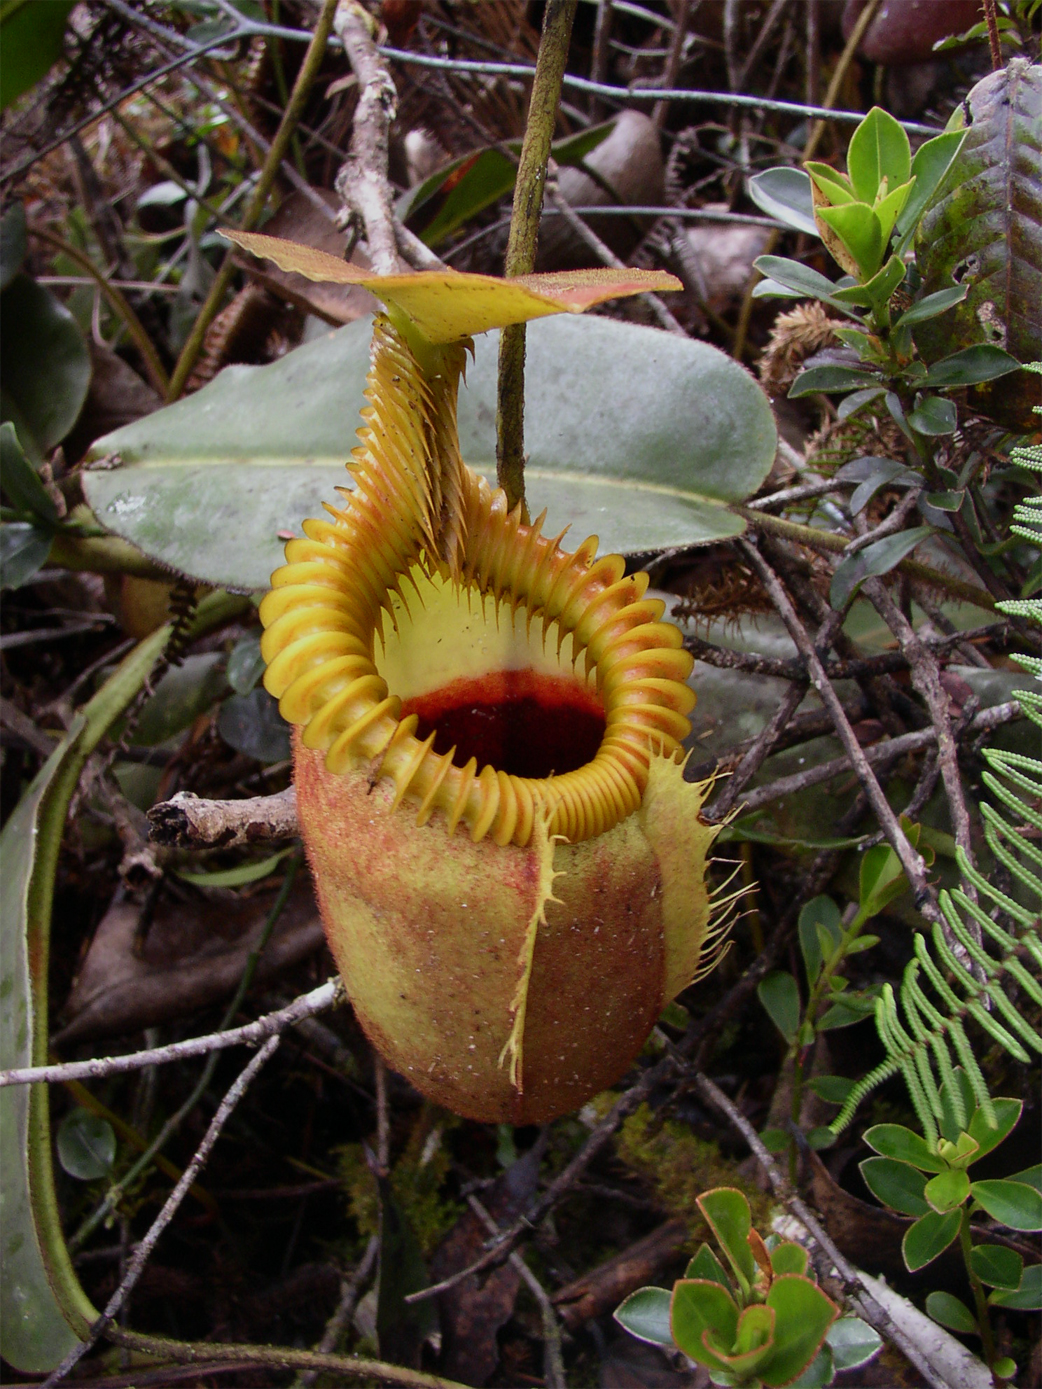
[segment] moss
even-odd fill
[[[674,1120],[662,1120],[645,1103],[622,1124],[616,1140],[616,1150],[622,1161],[649,1181],[664,1209],[687,1223],[694,1240],[707,1238],[707,1229],[697,1205],[697,1197],[707,1190],[722,1186],[739,1189],[749,1200],[754,1227],[764,1229],[768,1227],[773,1200],[741,1176],[733,1163],[722,1157],[716,1144],[698,1137],[686,1126]]]
[[[456,1221],[464,1207],[443,1194],[442,1189],[451,1167],[451,1160],[442,1140],[446,1128],[455,1126],[457,1121],[430,1105],[424,1105],[403,1151],[392,1168],[390,1180],[392,1192],[414,1232],[424,1255],[429,1255]],[[364,1240],[379,1232],[379,1200],[376,1180],[369,1168],[362,1144],[349,1144],[337,1150],[339,1172],[350,1214]]]

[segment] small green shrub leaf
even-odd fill
[[[949,1293],[942,1291],[933,1291],[926,1297],[926,1312],[934,1321],[959,1334],[978,1334],[977,1322],[972,1313],[961,1300]]]
[[[883,1156],[898,1159],[927,1172],[938,1173],[945,1170],[946,1164],[929,1146],[921,1136],[903,1125],[881,1124],[869,1128],[863,1135],[864,1141],[876,1152]]]
[[[886,574],[894,568],[924,540],[935,531],[933,527],[921,526],[884,537],[841,561],[834,572],[830,588],[830,601],[835,608],[843,608],[866,578]]]
[[[11,522],[0,525],[0,588],[18,589],[43,567],[50,553],[53,538],[50,533],[29,522]]]
[[[957,1236],[961,1218],[959,1209],[943,1213],[932,1211],[919,1218],[906,1232],[902,1242],[902,1254],[907,1268],[913,1272],[927,1265],[948,1247]]]
[[[809,985],[813,986],[820,972],[823,962],[821,941],[818,930],[819,926],[824,928],[833,944],[838,941],[842,931],[840,910],[834,901],[826,895],[819,895],[808,902],[800,911],[798,922],[798,933]]]
[[[1025,1266],[1019,1287],[1014,1291],[998,1290],[990,1295],[988,1301],[993,1305],[1019,1310],[1034,1311],[1042,1310],[1042,1263]]]
[[[927,396],[908,416],[908,423],[916,432],[933,437],[953,434],[957,426],[957,412],[954,402],[941,397]]]
[[[748,1241],[751,1224],[750,1209],[745,1195],[733,1188],[721,1187],[705,1192],[698,1198],[697,1203],[744,1288],[750,1287],[756,1278],[757,1268]]]
[[[954,1210],[962,1206],[969,1194],[970,1188],[969,1177],[964,1170],[954,1168],[936,1175],[926,1183],[924,1194],[931,1207],[937,1211],[944,1212]]]
[[[808,1088],[821,1099],[828,1103],[835,1104],[844,1104],[854,1084],[853,1080],[840,1076],[818,1076],[808,1082]]]
[[[71,1176],[80,1180],[95,1180],[105,1177],[111,1170],[116,1154],[116,1135],[109,1121],[78,1106],[68,1113],[59,1125],[56,1137],[56,1149],[62,1168]]]
[[[714,1252],[708,1244],[703,1243],[689,1262],[684,1277],[690,1279],[716,1281],[730,1292],[730,1284],[725,1270]]]
[[[818,233],[814,217],[809,175],[804,171],[787,167],[775,167],[748,179],[747,187],[750,198],[763,211],[796,230],[816,237]]]
[[[786,1241],[773,1248],[770,1252],[772,1270],[777,1275],[790,1273],[800,1275],[806,1275],[809,1260],[809,1256],[806,1250],[800,1244],[790,1241]]]
[[[919,1217],[926,1214],[932,1209],[925,1197],[926,1178],[923,1173],[908,1163],[885,1157],[874,1157],[863,1160],[858,1166],[867,1187],[884,1205],[903,1214]]]
[[[874,202],[881,182],[885,177],[891,190],[908,180],[912,169],[910,147],[907,134],[896,119],[877,105],[872,108],[855,130],[848,145],[847,160],[848,175],[858,198],[870,204]]]
[[[719,1365],[718,1359],[703,1344],[703,1334],[709,1332],[715,1343],[729,1348],[733,1346],[738,1325],[739,1309],[729,1292],[713,1280],[685,1280],[677,1281],[672,1293],[670,1322],[673,1340],[689,1358],[702,1365]]]
[[[1013,1250],[1001,1245],[981,1245],[971,1248],[969,1260],[972,1271],[981,1282],[990,1287],[1005,1290],[1015,1290],[1019,1288],[1024,1269],[1023,1258]]]
[[[965,348],[933,365],[919,384],[925,388],[952,388],[977,384],[995,379],[1020,368],[1020,364],[1016,359],[999,347],[989,344],[981,344]]]
[[[1042,1193],[1025,1183],[1011,1180],[984,1180],[971,1183],[970,1189],[974,1198],[990,1216],[1002,1224],[1010,1228],[1022,1231],[1042,1231]]]
[[[801,1008],[798,987],[792,975],[784,971],[774,971],[766,976],[757,987],[757,995],[771,1019],[790,1046],[795,1042],[800,1020]]]
[[[897,318],[892,327],[892,331],[897,332],[901,327],[907,328],[934,318],[945,312],[959,303],[965,298],[969,288],[968,284],[963,284],[940,290],[926,296],[914,304]]]
[[[247,695],[257,685],[263,674],[265,667],[265,663],[260,650],[260,633],[250,631],[238,640],[228,658],[226,677],[229,685],[236,694]]]
[[[879,384],[876,376],[868,370],[842,365],[822,365],[806,369],[798,375],[788,393],[789,397],[794,399],[815,393],[831,393],[875,386]]]
[[[975,1161],[1001,1144],[1018,1122],[1023,1108],[1022,1100],[1000,1096],[992,1101],[997,1122],[997,1127],[988,1126],[985,1111],[978,1109],[970,1120],[967,1131],[969,1135],[978,1144],[978,1150],[973,1160]],[[1024,1180],[1017,1176],[1014,1180]]]
[[[637,1290],[624,1300],[614,1313],[614,1318],[625,1330],[638,1339],[648,1343],[672,1349],[674,1344],[670,1326],[670,1311],[671,1295],[668,1290],[656,1287],[646,1287]]]
[[[775,1314],[774,1352],[765,1366],[760,1367],[759,1374],[765,1385],[772,1389],[785,1385],[807,1368],[819,1353],[829,1328],[838,1316],[838,1308],[814,1282],[794,1274],[784,1274],[774,1280],[767,1294],[766,1304]]]
[[[882,1339],[872,1327],[856,1316],[844,1316],[834,1322],[827,1333],[826,1340],[831,1350],[836,1371],[849,1370],[868,1363],[882,1348]]]

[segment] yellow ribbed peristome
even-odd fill
[[[440,348],[421,370],[408,345],[385,316],[376,319],[363,422],[349,468],[355,487],[343,509],[328,505],[329,519],[304,521],[304,538],[292,540],[261,607],[266,688],[279,699],[282,717],[301,727],[304,747],[322,752],[328,772],[367,771],[371,781],[389,779],[395,786],[394,805],[411,802],[421,823],[440,810],[452,831],[463,821],[474,839],[528,845],[537,817],[545,817],[547,832],[575,843],[603,834],[640,807],[653,755],[678,757],[695,697],[685,683],[693,664],[675,627],[661,621],[664,604],[646,598],[647,575],[626,575],[622,557],[597,557],[595,536],[570,553],[542,533],[542,517],[530,525],[460,459],[456,437],[455,394],[466,357],[463,344]],[[519,777],[473,761],[461,768],[415,737],[416,716],[400,718],[402,698],[412,692],[390,687],[383,671],[399,624],[407,617],[422,634],[426,603],[451,612],[453,602],[489,622],[518,625],[553,660],[561,653],[561,674],[587,683],[603,704],[606,728],[595,758],[576,770],[541,779]]]

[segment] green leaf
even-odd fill
[[[863,1133],[863,1140],[880,1155],[908,1163],[926,1172],[939,1173],[946,1169],[946,1164],[930,1147],[921,1136],[903,1125],[886,1123],[873,1126]]]
[[[0,994],[0,1068],[46,1063],[47,1057],[46,991],[50,919],[55,870],[67,809],[87,757],[146,680],[171,632],[167,626],[134,649],[72,724],[11,815],[0,836]],[[26,1373],[44,1374],[52,1370],[86,1333],[97,1314],[78,1283],[65,1246],[54,1193],[46,1086],[15,1086],[0,1090],[0,1158],[4,1203],[2,1249],[5,1277],[0,1283],[0,1352],[11,1365]]]
[[[644,1287],[629,1295],[614,1312],[614,1319],[628,1332],[639,1340],[673,1350],[674,1344],[670,1323],[671,1293],[666,1289],[655,1287]]]
[[[62,56],[66,22],[75,0],[9,0],[0,11],[0,110],[5,109],[38,82]]]
[[[262,687],[257,686],[246,695],[234,695],[222,703],[217,722],[218,731],[225,742],[237,751],[268,765],[284,761],[291,756],[290,732],[288,726],[279,713],[277,701]]]
[[[853,1080],[837,1075],[816,1076],[807,1082],[807,1086],[814,1094],[827,1103],[834,1104],[844,1104],[854,1084]]]
[[[918,1219],[906,1232],[902,1242],[902,1253],[906,1267],[912,1272],[926,1266],[942,1253],[957,1236],[961,1218],[960,1210],[942,1213],[932,1211]]]
[[[843,608],[866,578],[886,574],[894,568],[925,539],[934,532],[934,527],[922,526],[896,533],[879,540],[841,561],[834,572],[830,588],[830,603],[837,609]]]
[[[690,1261],[684,1275],[685,1279],[695,1279],[715,1281],[730,1292],[730,1284],[725,1270],[714,1252],[709,1245],[703,1243]]]
[[[904,279],[907,270],[904,263],[898,256],[891,256],[879,271],[865,283],[836,290],[834,295],[840,302],[855,304],[868,308],[875,308],[887,302]]]
[[[818,1354],[803,1373],[790,1383],[789,1389],[823,1389],[833,1383],[835,1368],[831,1350],[827,1338]]]
[[[787,1274],[806,1275],[809,1261],[809,1256],[806,1250],[799,1244],[788,1240],[777,1245],[770,1251],[771,1264],[774,1275]]]
[[[889,845],[879,845],[867,850],[862,856],[859,873],[859,918],[866,920],[880,913],[888,904],[905,891],[908,885],[899,859]]]
[[[931,436],[942,436],[954,433],[957,427],[958,419],[956,405],[951,401],[937,396],[927,396],[907,415],[908,425],[919,433]]]
[[[991,1293],[987,1301],[993,1305],[1019,1310],[1034,1311],[1042,1310],[1042,1263],[1025,1266],[1019,1287],[1015,1291],[1001,1290]]]
[[[890,191],[883,199],[875,204],[874,211],[879,220],[884,244],[884,248],[889,240],[897,217],[907,201],[913,187],[912,181],[908,181]],[[892,258],[903,264],[897,256]]]
[[[919,1217],[926,1214],[932,1209],[924,1195],[926,1179],[924,1174],[908,1163],[887,1157],[871,1157],[858,1164],[866,1185],[882,1204],[902,1214]]]
[[[429,1280],[415,1232],[392,1192],[388,1178],[379,1178],[380,1216],[380,1247],[377,1280],[376,1330],[380,1357],[395,1364],[418,1368],[423,1345],[429,1335],[438,1329],[437,1305],[428,1300],[413,1305],[404,1301],[407,1296],[426,1287]]]
[[[777,436],[769,403],[749,374],[712,347],[602,317],[582,321],[565,315],[528,325],[526,380],[526,484],[532,514],[548,507],[547,534],[570,524],[574,535],[599,534],[602,550],[632,553],[738,535],[745,524],[726,507],[757,490],[773,463]],[[91,456],[119,455],[124,466],[84,473],[84,491],[100,522],[173,570],[237,591],[267,588],[271,571],[283,563],[281,531],[299,532],[302,518],[322,515],[322,503],[348,482],[343,466],[359,411],[369,359],[370,325],[360,320],[265,367],[228,369],[203,390],[97,441]],[[460,441],[464,460],[489,477],[495,476],[496,335],[479,337],[459,402]]]
[[[979,1245],[971,1249],[969,1259],[970,1266],[975,1276],[984,1284],[990,1287],[1006,1290],[1016,1290],[1020,1287],[1024,1266],[1023,1258],[1013,1250],[1001,1245]]]
[[[965,497],[965,490],[933,492],[924,493],[919,502],[925,501],[928,506],[939,511],[954,513],[961,510]]]
[[[1013,1229],[1032,1232],[1042,1230],[1042,1194],[1035,1188],[1024,1183],[1006,1179],[977,1181],[972,1183],[970,1189],[973,1197],[987,1213],[1001,1224]]]
[[[915,184],[907,202],[898,217],[897,228],[901,238],[896,249],[900,255],[913,233],[924,211],[933,198],[946,174],[957,156],[966,137],[962,130],[943,133],[925,142],[917,151],[911,162],[910,172],[915,179]]]
[[[191,726],[195,720],[210,709],[226,688],[220,652],[204,652],[188,656],[165,672],[144,704],[128,740],[136,746],[153,747],[167,742]]]
[[[820,198],[814,201],[815,210],[825,204],[840,206],[856,201],[857,197],[852,185],[846,176],[821,161],[806,161],[804,166],[811,180],[813,200],[815,188],[824,196],[824,201]]]
[[[671,1303],[671,1325],[672,1337],[678,1347],[692,1360],[703,1365],[718,1365],[718,1358],[704,1345],[703,1336],[708,1332],[716,1343],[729,1347],[733,1346],[738,1324],[739,1308],[727,1290],[713,1280],[681,1280],[674,1284]]]
[[[766,1306],[775,1313],[774,1352],[767,1363],[758,1370],[763,1383],[771,1389],[787,1384],[809,1366],[822,1347],[827,1331],[838,1315],[838,1308],[813,1281],[793,1274],[785,1274],[774,1279],[766,1297]]]
[[[949,1293],[942,1291],[934,1291],[927,1295],[925,1306],[927,1313],[934,1321],[959,1334],[979,1334],[977,1323],[972,1313],[961,1300]]]
[[[970,287],[966,283],[937,291],[924,297],[902,313],[892,324],[892,331],[910,327],[937,317],[965,299]]]
[[[759,1137],[769,1152],[777,1154],[787,1151],[792,1141],[791,1137],[785,1130],[775,1127],[767,1127],[762,1130]]]
[[[954,1210],[962,1206],[970,1192],[970,1180],[964,1169],[951,1169],[934,1176],[926,1184],[924,1193],[928,1202],[934,1210],[942,1212]]]
[[[832,1352],[836,1372],[857,1368],[869,1362],[882,1349],[882,1339],[873,1328],[856,1316],[844,1316],[834,1322],[827,1333],[826,1340]]]
[[[255,687],[263,675],[265,664],[260,648],[260,632],[250,631],[240,638],[229,655],[226,676],[229,685],[236,694],[246,695]]]
[[[983,344],[965,348],[932,365],[919,385],[924,388],[954,388],[986,382],[1020,369],[1020,363],[1005,350],[989,344]]]
[[[402,221],[411,220],[426,244],[433,247],[443,241],[477,214],[511,192],[514,187],[517,164],[502,149],[493,146],[470,152],[442,166],[400,200],[397,211]],[[578,164],[613,132],[616,122],[612,120],[583,130],[577,135],[555,142],[551,148],[552,157],[559,166]],[[415,221],[418,214],[441,193],[447,183],[451,184],[439,207],[424,225]],[[516,156],[520,154],[521,140],[506,142],[506,147]]]
[[[4,330],[0,343],[0,417],[15,423],[22,446],[37,463],[65,437],[77,419],[87,394],[91,371],[89,352],[74,317],[50,291],[22,273],[4,290],[2,307]]]
[[[295,850],[292,846],[275,854],[258,861],[245,863],[229,869],[209,872],[193,872],[181,870],[175,870],[177,877],[196,886],[210,888],[235,888],[262,880],[274,872],[280,862]]]
[[[867,370],[841,365],[825,364],[800,371],[788,393],[789,398],[797,398],[818,392],[831,393],[878,385],[878,377]]]
[[[1008,1179],[1025,1183],[1033,1187],[1042,1193],[1042,1164],[1037,1164],[1031,1167],[1010,1175]]]
[[[111,1170],[116,1154],[116,1134],[109,1121],[78,1106],[68,1113],[59,1126],[56,1137],[56,1149],[62,1168],[71,1176],[80,1180],[95,1180],[105,1177]]]
[[[879,269],[882,261],[885,244],[880,219],[871,206],[861,201],[838,207],[818,207],[817,217],[833,230],[847,248],[856,262],[863,281],[871,279]]]
[[[805,171],[783,166],[767,170],[747,180],[746,188],[752,201],[764,212],[798,231],[814,236],[818,235],[814,214],[809,177]]]
[[[984,1110],[978,1109],[970,1120],[967,1131],[970,1137],[975,1140],[978,1146],[978,1151],[973,1160],[975,1161],[998,1146],[1008,1135],[1018,1123],[1023,1107],[1022,1100],[1006,1097],[1000,1097],[992,1100],[996,1122],[996,1127],[989,1126]]]
[[[29,522],[12,522],[0,524],[0,588],[18,589],[43,567],[49,556],[52,543],[52,534]]]
[[[25,211],[23,202],[13,201],[0,219],[0,293],[4,290],[21,270],[28,251]]]
[[[20,510],[31,513],[46,523],[58,520],[57,506],[44,487],[39,475],[21,448],[14,425],[6,421],[0,428],[0,482],[12,505]]]
[[[870,204],[874,203],[882,180],[886,177],[890,190],[907,182],[911,172],[911,157],[908,137],[901,125],[888,113],[877,106],[872,108],[852,134],[847,153],[847,170],[852,185],[859,199]]]
[[[858,484],[850,498],[849,508],[852,516],[858,514],[881,488],[888,485],[900,486],[913,485],[919,482],[919,475],[905,465],[889,458],[870,456],[861,456],[842,466],[836,473],[836,479],[846,482],[855,480]]]
[[[757,995],[771,1019],[790,1046],[795,1042],[800,1020],[801,1008],[798,987],[792,975],[782,971],[774,971],[766,976],[757,987]]]
[[[722,1187],[705,1192],[696,1199],[698,1205],[745,1291],[754,1283],[757,1272],[757,1267],[748,1242],[748,1236],[751,1229],[751,1216],[747,1198],[737,1189]]]
[[[814,270],[788,258],[765,255],[754,260],[754,267],[762,274],[798,296],[815,298],[834,305],[847,315],[853,317],[849,309],[833,296],[838,286]]]
[[[841,914],[835,902],[826,895],[820,895],[807,902],[800,912],[798,920],[798,934],[809,986],[813,986],[819,975],[823,962],[822,940],[819,936],[819,926],[825,931],[827,940],[834,946],[839,940],[842,933]]]
[[[817,1022],[817,1031],[825,1031],[852,1026],[872,1016],[875,1011],[875,999],[879,986],[871,986],[856,993],[847,993],[838,998]]]

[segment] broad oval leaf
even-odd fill
[[[971,1248],[969,1262],[973,1273],[981,1282],[990,1287],[1006,1290],[1015,1290],[1020,1286],[1024,1265],[1022,1257],[1013,1250],[1001,1245],[981,1245]]]
[[[760,1366],[758,1372],[764,1383],[770,1389],[785,1385],[810,1365],[821,1348],[829,1328],[839,1315],[839,1310],[829,1297],[810,1279],[793,1274],[783,1274],[775,1279],[767,1293],[766,1306],[776,1314],[774,1352],[766,1366]]]
[[[991,1294],[988,1300],[990,1304],[1020,1310],[1037,1311],[1042,1310],[1042,1264],[1033,1264],[1025,1268],[1018,1288],[1014,1290],[1000,1290]]]
[[[902,1254],[907,1268],[912,1272],[926,1266],[942,1253],[956,1238],[960,1226],[961,1214],[959,1210],[953,1210],[945,1213],[931,1212],[921,1217],[906,1231],[902,1243]]]
[[[669,1349],[674,1346],[670,1320],[671,1294],[668,1290],[656,1287],[646,1287],[637,1290],[624,1300],[614,1313],[614,1319],[628,1332],[640,1340]]]
[[[117,1145],[115,1132],[108,1120],[78,1106],[66,1115],[59,1126],[56,1137],[56,1150],[63,1169],[71,1176],[80,1180],[96,1180],[106,1176],[111,1169],[115,1158]]]
[[[752,1285],[757,1275],[757,1267],[750,1247],[751,1215],[748,1202],[743,1193],[734,1188],[720,1187],[703,1193],[697,1200],[698,1206],[724,1251],[736,1275],[747,1287]]]
[[[924,1171],[938,1173],[945,1170],[946,1164],[930,1147],[922,1137],[906,1126],[886,1123],[873,1126],[863,1133],[864,1141],[879,1154],[908,1163]]]
[[[757,995],[768,1014],[786,1041],[791,1045],[795,1042],[801,1014],[801,1006],[798,987],[792,975],[784,971],[773,971],[764,978],[757,987]]]
[[[907,135],[897,119],[876,105],[867,114],[854,131],[847,150],[847,170],[850,181],[859,199],[870,204],[875,202],[878,188],[885,177],[891,190],[907,181],[911,170],[911,153]]]
[[[972,1334],[978,1332],[977,1322],[970,1310],[960,1299],[944,1291],[933,1291],[926,1298],[926,1311],[933,1320],[959,1334]]]
[[[741,533],[745,526],[725,505],[755,492],[773,463],[777,440],[770,404],[749,374],[712,347],[614,320],[560,317],[529,326],[526,371],[526,484],[532,513],[548,507],[547,533],[571,525],[574,537],[599,534],[602,550],[631,554],[679,545],[704,543]],[[164,565],[206,582],[242,591],[267,588],[271,572],[283,562],[283,540],[349,481],[343,467],[352,446],[369,362],[370,324],[362,319],[265,367],[230,367],[199,393],[108,435],[94,445],[91,456],[107,464],[84,472],[84,489],[99,521]],[[491,479],[495,474],[495,393],[498,341],[479,337],[458,408],[463,459]]]
[[[1023,1102],[1017,1098],[999,1097],[992,1100],[995,1122],[994,1126],[988,1124],[984,1109],[978,1109],[971,1117],[967,1131],[970,1137],[976,1141],[978,1148],[974,1161],[996,1148],[1008,1135],[1018,1122],[1023,1108]],[[1014,1176],[1014,1180],[1025,1180]]]
[[[763,211],[801,232],[817,237],[818,231],[814,216],[810,179],[806,172],[793,168],[778,166],[756,175],[747,181],[747,190],[752,201]]]
[[[996,1220],[1009,1228],[1029,1232],[1042,1230],[1042,1193],[1026,1183],[1008,1180],[985,1180],[972,1183],[970,1189],[974,1199]]]
[[[926,1183],[924,1174],[908,1163],[891,1158],[878,1156],[864,1160],[858,1165],[867,1188],[886,1206],[900,1213],[917,1217],[927,1214],[931,1207],[924,1194]]]
[[[74,424],[86,398],[91,372],[89,353],[77,323],[67,308],[46,288],[22,272],[4,289],[2,304],[4,330],[0,346],[0,373],[3,379],[2,418],[14,422],[23,448],[37,463],[64,438]]]
[[[688,1357],[700,1364],[720,1367],[720,1360],[706,1347],[704,1338],[708,1332],[715,1343],[728,1348],[733,1346],[738,1326],[739,1308],[727,1290],[713,1280],[680,1280],[674,1286],[671,1302],[671,1324],[672,1338]]]
[[[871,544],[842,560],[834,572],[830,587],[830,601],[836,609],[842,608],[866,578],[887,573],[895,567],[925,539],[934,532],[934,527],[922,526],[899,532]]]
[[[856,1368],[866,1363],[879,1353],[883,1344],[882,1339],[872,1327],[856,1316],[844,1316],[835,1321],[829,1329],[826,1339],[832,1353],[836,1371]]]
[[[970,1182],[967,1173],[961,1169],[950,1169],[931,1178],[926,1184],[924,1192],[927,1200],[933,1209],[943,1212],[954,1210],[963,1204],[970,1191]]]

